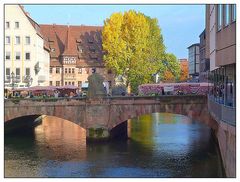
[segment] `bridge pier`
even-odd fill
[[[98,142],[112,140],[116,139],[119,140],[126,140],[128,137],[128,130],[127,130],[128,125],[127,120],[125,121],[111,129],[110,129],[106,127],[95,127],[97,126],[91,127],[86,129],[86,138],[88,142]]]
[[[108,141],[110,138],[110,133],[108,129],[109,128],[101,127],[89,127],[91,128],[87,128],[86,131],[86,138],[87,142],[95,142]]]

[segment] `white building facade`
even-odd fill
[[[50,59],[49,52],[48,48],[44,46],[44,40],[40,32],[39,25],[33,20],[29,16],[20,5],[5,5],[5,64],[5,87],[8,88],[8,87],[13,88],[35,86],[45,86],[49,85],[49,69]]]

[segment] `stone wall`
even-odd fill
[[[223,122],[219,122],[219,125],[218,130],[215,131],[215,134],[218,140],[219,147],[222,159],[223,164],[225,171],[227,177],[236,177],[236,129],[235,127],[230,125]]]

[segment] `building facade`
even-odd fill
[[[210,67],[210,65],[209,58],[206,58],[206,34],[205,29],[199,36],[200,40],[199,51],[199,57],[200,61],[199,66],[199,81],[202,82],[207,82],[208,80],[208,74]]]
[[[188,47],[188,58],[189,70],[189,74],[190,80],[197,82],[199,81],[199,45],[201,44],[197,43],[196,44],[192,44],[192,45]]]
[[[50,66],[49,70],[50,76],[49,81],[49,85],[57,86],[72,85],[78,86],[80,89],[83,84],[86,85],[88,76],[95,72],[101,74],[104,78],[104,84],[110,87],[114,84],[114,77],[113,73],[105,68],[103,61],[102,39],[101,34],[102,27],[92,26],[75,26],[59,25],[53,24],[51,25],[40,25],[41,31],[45,38],[47,42],[48,46],[50,50]]]
[[[210,35],[206,42],[209,46],[209,53],[205,56],[210,58],[210,80],[214,85],[214,89],[212,95],[221,103],[227,106],[235,107],[236,103],[236,5],[226,4],[221,4],[217,5],[208,5],[206,8],[207,13],[205,14],[209,17],[206,18],[206,27],[210,28],[205,32]]]
[[[5,5],[5,65],[5,87],[9,88],[36,86],[38,85],[43,86],[48,85],[49,81],[49,77],[48,72],[50,60],[49,54],[49,50],[44,46],[44,41],[43,37],[40,32],[40,28],[38,24],[25,12],[22,6],[16,5]]]
[[[236,4],[210,4],[206,6],[206,58],[210,58],[210,69],[209,80],[212,84],[212,87],[209,92],[208,101],[208,109],[211,115],[218,123],[218,128],[215,134],[218,139],[219,146],[225,171],[227,177],[236,177]]]

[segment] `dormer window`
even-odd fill
[[[91,44],[93,43],[93,38],[91,37],[88,38],[88,43],[92,43]]]
[[[82,46],[78,45],[77,48],[80,53],[84,52],[83,51],[83,50]]]
[[[95,46],[91,45],[90,47],[89,45],[89,49],[91,52],[95,52]]]

